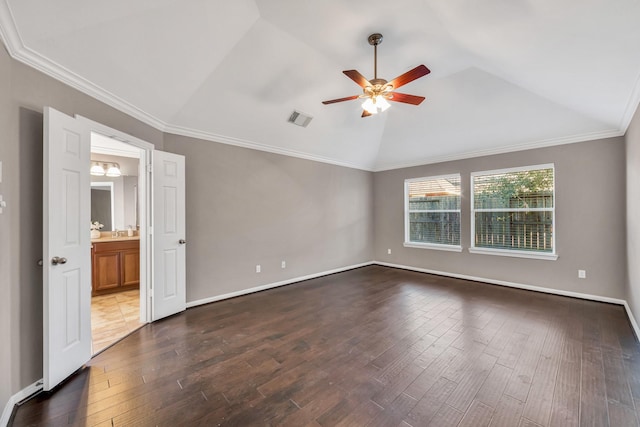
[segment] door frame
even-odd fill
[[[138,197],[140,227],[139,231],[140,241],[140,283],[145,285],[140,286],[140,321],[149,324],[152,320],[151,306],[152,251],[150,245],[150,237],[152,233],[151,225],[151,181],[150,177],[152,153],[155,148],[153,144],[79,115],[75,115],[75,119],[87,126],[90,132],[96,133],[130,145],[140,149],[138,184],[138,193],[144,190],[144,198]]]

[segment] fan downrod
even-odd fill
[[[374,79],[372,80],[378,80],[377,77],[377,46],[382,42],[383,38],[382,34],[378,33],[372,33],[368,38],[368,43],[374,47]]]

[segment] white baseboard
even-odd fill
[[[7,426],[15,406],[17,404],[28,397],[42,390],[43,386],[43,380],[41,379],[23,389],[17,393],[10,397],[9,401],[6,404],[0,419],[0,427],[5,427]]]
[[[636,321],[631,309],[627,302],[625,300],[624,305],[625,309],[630,322],[636,336],[636,339],[640,341],[640,329],[637,322]]]
[[[426,273],[443,276],[481,282],[515,288],[551,294],[571,297],[601,302],[611,303],[625,306],[627,305],[625,300],[601,296],[561,290],[524,284],[499,280],[485,278],[446,272],[403,265],[389,263],[385,262],[375,261],[374,264],[390,267]]]
[[[242,290],[198,300],[187,302],[187,308],[190,308],[218,301],[236,297],[253,293],[290,284],[341,272],[358,268],[375,264],[375,262],[366,262],[360,264],[352,265],[317,273],[276,282]]]

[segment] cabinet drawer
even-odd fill
[[[139,250],[139,240],[132,240],[128,241],[101,242],[93,243],[95,253],[107,252],[112,251],[119,251],[135,249]]]

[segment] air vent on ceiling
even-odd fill
[[[299,126],[306,127],[307,127],[310,122],[312,119],[312,117],[301,112],[294,110],[288,119],[288,122],[292,123]]]

